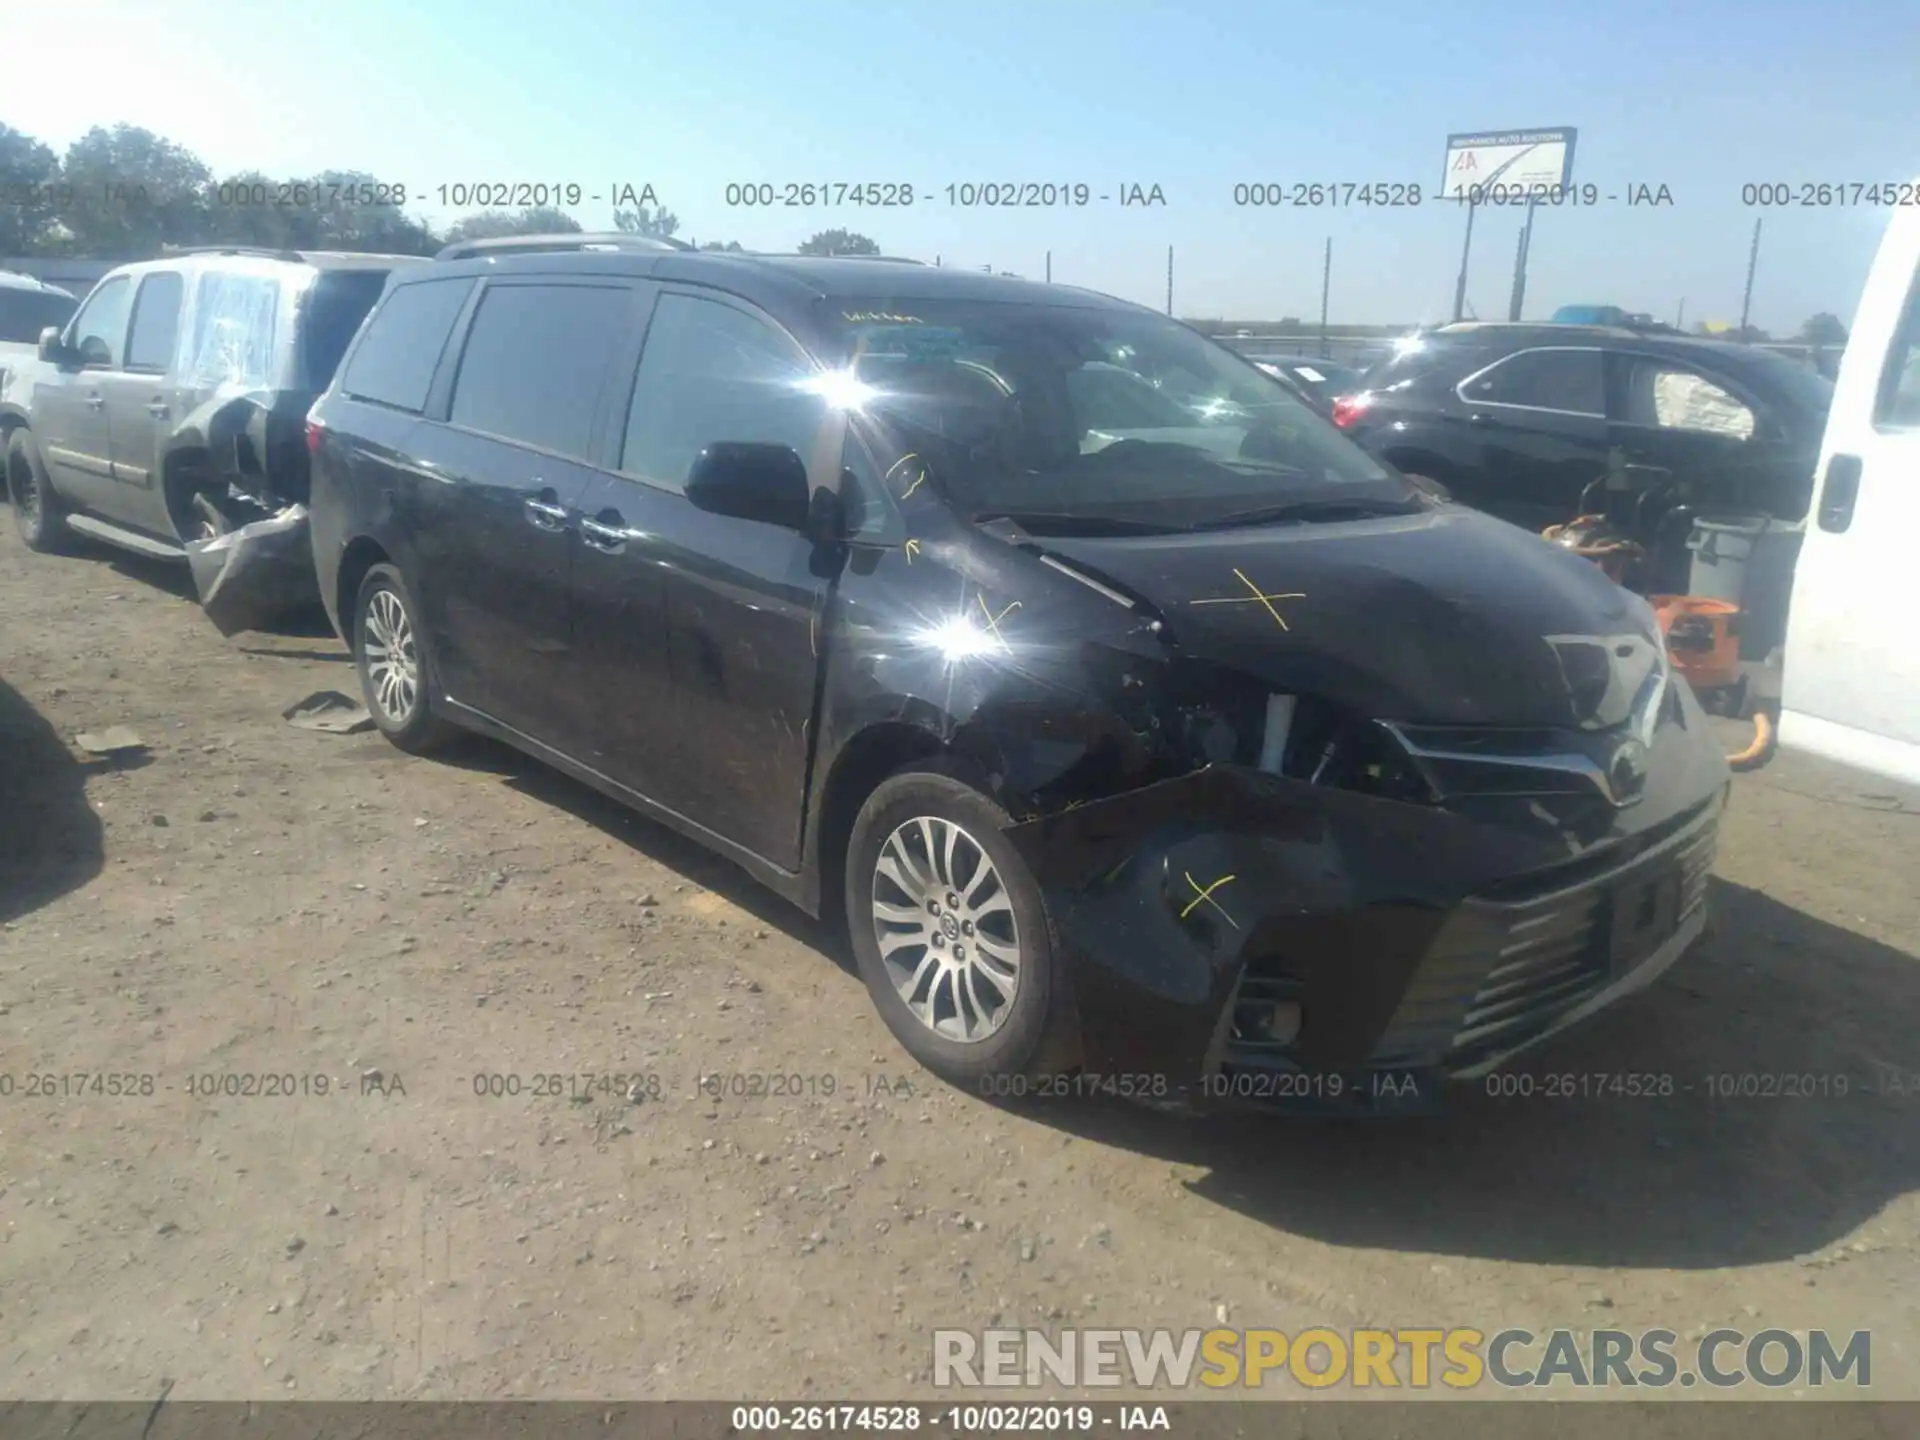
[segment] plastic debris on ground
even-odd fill
[[[223,635],[266,628],[290,611],[319,601],[318,588],[308,531],[308,513],[304,506],[295,504],[270,517],[243,526],[209,540],[189,542],[185,548],[203,610]]]
[[[330,734],[354,734],[374,728],[374,721],[369,711],[359,702],[337,691],[318,691],[282,711],[283,718],[296,727]]]

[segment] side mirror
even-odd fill
[[[695,460],[685,486],[686,498],[697,508],[709,513],[778,526],[801,532],[808,531],[811,513],[811,489],[803,460],[791,447],[771,443],[722,442],[707,446]]]
[[[50,363],[59,363],[66,358],[66,349],[61,340],[61,329],[56,326],[47,326],[40,331],[38,339],[38,355],[40,360]]]

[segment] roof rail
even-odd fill
[[[910,257],[870,254],[829,254],[823,255],[797,251],[768,251],[708,249],[701,247],[698,253],[717,255],[734,255],[750,258],[783,259],[790,258],[813,259],[843,259],[917,265],[925,266],[928,262]]]
[[[547,234],[519,235],[462,241],[448,245],[436,254],[435,260],[455,260],[484,255],[592,250],[652,252],[680,252],[695,249],[688,242],[670,238],[645,236],[623,231],[608,232],[563,232]]]
[[[287,248],[243,245],[200,245],[182,247],[162,246],[162,256],[173,256],[199,254],[246,255],[293,261],[303,261],[307,258],[303,252]]]

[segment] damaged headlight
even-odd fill
[[[1416,803],[1433,803],[1436,797],[1404,750],[1381,726],[1313,697],[1271,691],[1248,678],[1207,665],[1175,663],[1149,681],[1139,678],[1131,688],[1142,700],[1130,713],[1139,738],[1157,752],[1170,773],[1183,773],[1209,765],[1239,765],[1296,780]]]

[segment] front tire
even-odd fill
[[[353,652],[365,703],[380,732],[399,749],[414,754],[425,754],[442,747],[458,733],[455,727],[432,712],[433,671],[417,605],[399,570],[390,564],[377,564],[368,571],[357,592],[353,623]]]
[[[65,512],[51,484],[47,471],[29,431],[21,427],[9,436],[5,454],[7,489],[16,528],[24,544],[37,553],[50,554],[61,553],[70,547],[71,532],[66,524]]]
[[[917,769],[892,776],[870,795],[851,828],[845,876],[845,908],[854,955],[877,1009],[896,1038],[926,1068],[957,1086],[983,1091],[995,1079],[1038,1075],[1068,1051],[1065,988],[1055,966],[1051,929],[1038,885],[1002,832],[1010,818],[995,802],[950,775]]]

